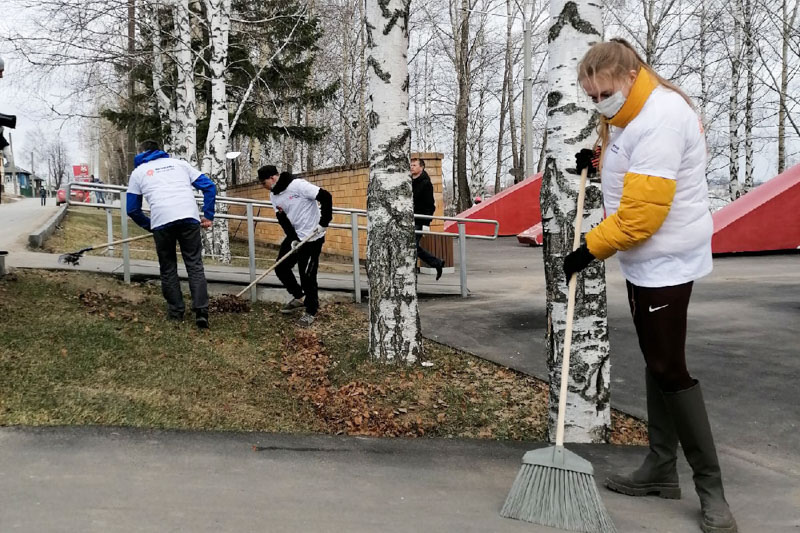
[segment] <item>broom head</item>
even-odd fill
[[[501,516],[571,531],[590,533],[616,533],[615,527],[601,499],[594,480],[592,464],[561,446],[528,451],[523,458],[523,464],[501,511]]]

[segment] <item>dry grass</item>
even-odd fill
[[[176,323],[164,321],[164,305],[156,283],[126,285],[113,278],[84,273],[21,271],[0,281],[0,391],[0,425],[78,425],[93,424],[172,428],[339,433],[384,436],[423,436],[542,440],[546,434],[547,385],[538,380],[432,342],[426,342],[425,360],[432,366],[386,366],[371,361],[367,355],[366,318],[361,308],[346,303],[324,307],[312,330],[296,330],[292,318],[282,315],[277,304],[258,304],[247,314],[211,314],[211,331],[198,331],[191,321]],[[615,413],[613,442],[641,444],[644,440],[644,427],[639,421]]]

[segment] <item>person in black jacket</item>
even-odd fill
[[[286,235],[279,252],[278,259],[287,254],[303,240],[310,237],[292,256],[278,266],[275,271],[284,286],[292,296],[292,300],[283,307],[282,312],[287,315],[305,307],[305,313],[298,321],[298,326],[307,327],[312,325],[319,308],[317,274],[319,259],[327,228],[332,218],[332,197],[329,192],[303,179],[297,178],[288,172],[279,173],[274,165],[265,165],[258,170],[258,178],[262,185],[270,191],[270,199],[274,207],[277,218]],[[297,263],[300,274],[300,285],[291,269]]]
[[[430,178],[425,170],[425,164],[423,160],[416,158],[412,158],[410,164],[410,170],[412,178],[413,201],[414,213],[424,215],[433,215],[435,210],[435,204],[433,192],[433,187]],[[436,280],[440,279],[444,265],[444,261],[438,258],[419,245],[423,234],[416,233],[416,248],[418,257],[427,264],[436,269]],[[423,226],[430,226],[430,219],[415,217],[415,231],[421,231]]]

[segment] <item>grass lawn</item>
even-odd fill
[[[103,209],[71,207],[58,229],[46,242],[43,248],[48,253],[63,253],[76,251],[91,245],[108,242],[106,213]],[[157,260],[154,242],[150,239],[143,239],[130,244],[130,255],[132,259]],[[278,246],[256,243],[256,268],[265,269],[274,263],[278,250]],[[350,259],[323,253],[321,258],[320,271],[352,271]],[[230,243],[233,258],[228,266],[248,267],[248,246],[246,240],[232,239]],[[119,212],[113,211],[112,223],[114,239],[122,239]],[[129,219],[128,224],[129,237],[134,237],[148,233]],[[213,258],[206,257],[202,260],[208,265],[219,265],[223,263]],[[86,255],[107,255],[107,249],[86,252]],[[114,257],[122,257],[122,246],[117,246],[114,251]],[[229,225],[234,233],[240,221],[232,220]],[[244,237],[246,224],[243,222],[238,235]],[[182,259],[178,253],[178,260],[182,263]]]
[[[278,304],[258,304],[247,314],[211,313],[211,331],[198,331],[191,320],[180,323],[164,321],[164,305],[157,283],[125,284],[112,277],[84,273],[17,270],[0,281],[0,425],[114,425],[143,427],[402,436],[464,437],[537,440],[545,439],[547,386],[542,382],[462,352],[427,341],[425,358],[432,366],[397,367],[374,364],[367,357],[366,318],[361,308],[349,303],[325,306],[311,330],[295,329],[292,319],[280,314]],[[646,439],[643,423],[615,412],[613,442],[641,444]]]

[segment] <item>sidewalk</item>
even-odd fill
[[[392,439],[197,432],[169,432],[129,429],[84,427],[80,428],[0,429],[0,493],[4,495],[0,531],[109,533],[116,532],[159,532],[381,533],[406,532],[421,533],[552,532],[557,530],[499,517],[499,511],[519,469],[522,454],[536,444],[437,439]],[[796,479],[725,455],[726,491],[743,533],[789,533],[798,531]],[[681,464],[683,499],[630,498],[601,489],[602,497],[620,533],[646,532],[669,533],[698,532],[699,503],[691,487],[691,475]],[[598,483],[610,472],[638,462],[642,449],[607,446],[570,446],[573,450],[593,463]]]

